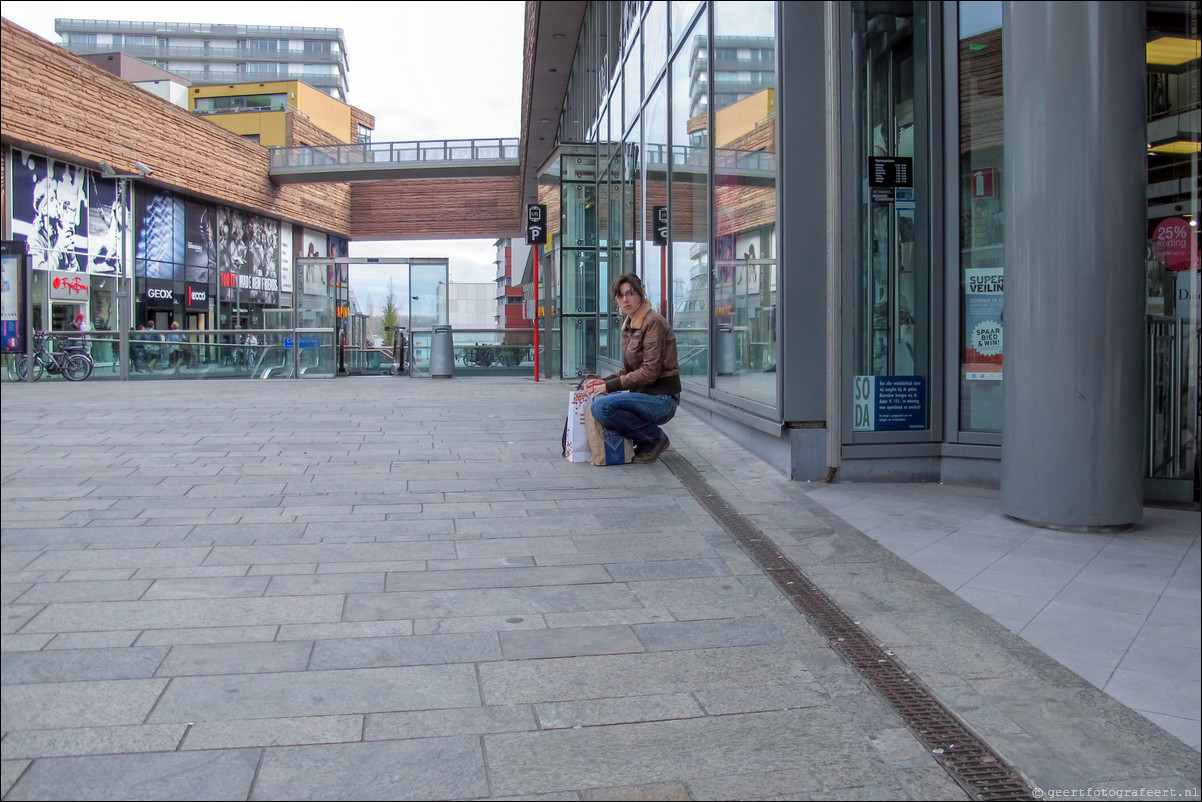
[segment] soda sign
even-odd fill
[[[1152,238],[1152,249],[1154,257],[1164,264],[1169,271],[1180,271],[1189,269],[1192,263],[1197,268],[1198,243],[1196,230],[1180,217],[1173,217],[1161,221],[1155,229]]]

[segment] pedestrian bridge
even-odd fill
[[[513,177],[519,176],[519,140],[515,138],[491,138],[483,139],[434,140],[271,148],[269,176],[275,184],[378,181],[395,179]]]

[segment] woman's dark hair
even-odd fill
[[[612,281],[610,288],[611,296],[616,298],[619,294],[621,284],[628,283],[633,291],[642,299],[646,298],[644,287],[640,278],[634,272],[628,272],[620,275]]]

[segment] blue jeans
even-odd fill
[[[651,449],[663,435],[660,425],[674,418],[679,402],[679,396],[655,395],[637,392],[625,391],[600,395],[591,403],[591,413],[598,422],[631,439],[639,450]]]

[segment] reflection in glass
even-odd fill
[[[655,208],[667,206],[667,144],[668,140],[667,91],[665,83],[661,82],[647,102],[644,113],[643,181],[644,197],[641,212],[640,234],[635,240],[641,240],[644,287],[654,308],[667,318],[667,269],[666,246],[655,244]]]
[[[631,49],[624,66],[624,84],[625,98],[624,133],[629,132],[636,124],[641,102],[641,82],[642,62],[640,37],[636,35],[631,44]],[[629,137],[637,141],[638,135],[637,128]]]
[[[1197,41],[1201,24],[1198,2],[1148,3],[1146,41],[1151,42],[1166,40],[1192,40],[1192,48],[1176,57],[1153,47],[1148,47],[1147,182],[1146,340],[1148,349],[1145,472],[1158,499],[1198,502],[1200,455],[1198,445],[1202,340],[1202,266],[1199,262],[1200,168],[1196,125],[1202,110],[1202,99],[1198,92],[1202,61],[1198,58]]]
[[[709,388],[710,292],[708,199],[709,193],[709,126],[704,101],[697,98],[698,86],[703,99],[706,81],[703,73],[707,68],[706,15],[703,11],[694,29],[687,37],[690,43],[683,47],[672,61],[671,84],[670,233],[670,251],[672,322],[676,335],[682,380]]]
[[[960,431],[1000,432],[1002,415],[1003,337],[1002,314],[1004,277],[1002,168],[1003,142],[1002,2],[998,1],[960,4],[959,86],[960,106],[960,238],[961,314]]]
[[[777,394],[776,369],[777,238],[776,233],[776,67],[775,4],[771,2],[716,2],[714,7],[714,38],[711,52],[713,77],[714,213],[713,308],[715,388],[775,407]]]
[[[412,329],[428,328],[435,325],[447,324],[449,315],[449,309],[447,285],[449,278],[448,260],[443,259],[434,264],[411,263],[409,268],[410,282],[410,319]]]

